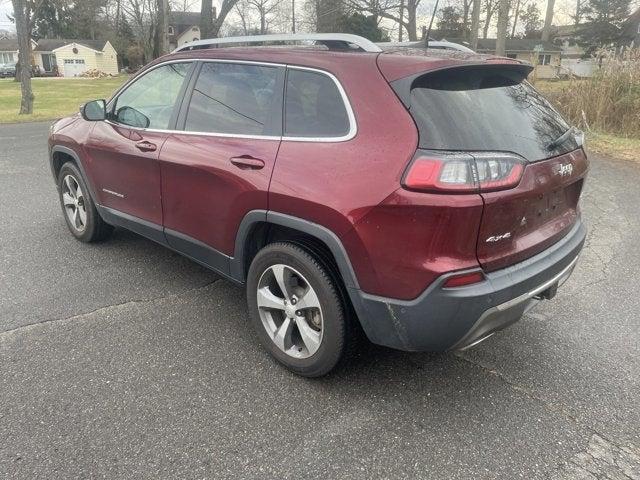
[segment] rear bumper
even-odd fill
[[[407,351],[433,351],[456,350],[468,348],[520,319],[523,314],[537,299],[564,282],[572,272],[584,243],[587,230],[579,219],[569,233],[557,243],[539,254],[513,266],[486,274],[486,281],[466,287],[443,289],[442,285],[450,275],[443,275],[417,298],[410,301],[385,298],[367,294],[356,289],[349,293],[364,329],[371,342]]]

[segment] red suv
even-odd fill
[[[455,52],[412,50],[385,51],[363,38],[347,35],[319,34],[302,36],[266,36],[259,40],[315,40],[315,46],[214,48],[231,41],[250,42],[251,38],[209,40],[192,43],[150,64],[107,100],[86,103],[80,114],[55,122],[49,138],[51,167],[69,229],[81,242],[103,240],[115,226],[127,228],[189,257],[246,288],[250,316],[263,346],[284,365],[303,376],[317,376],[328,372],[340,361],[360,326],[371,342],[408,351],[465,349],[518,320],[537,299],[551,298],[573,269],[586,236],[578,204],[588,166],[580,136],[525,80],[532,67],[515,60]]]

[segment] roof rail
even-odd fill
[[[301,34],[274,34],[217,38],[207,39],[194,41],[180,46],[173,51],[173,53],[188,50],[206,48],[210,46],[216,46],[230,44],[238,44],[276,42],[315,41],[330,48],[341,49],[348,49],[350,44],[358,47],[361,51],[377,53],[383,51],[376,44],[363,37],[351,34],[329,33],[303,33]]]

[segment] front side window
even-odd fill
[[[114,120],[122,124],[140,128],[167,129],[169,125],[179,94],[191,64],[186,62],[168,64],[154,69],[139,78],[118,96],[113,113]]]
[[[185,130],[189,131],[226,134],[268,135],[271,117],[274,107],[274,100],[281,97],[276,95],[278,67],[226,63],[204,62],[193,91],[186,117]]]
[[[284,135],[294,137],[340,137],[346,135],[350,129],[349,119],[344,102],[336,84],[329,76],[318,72],[303,70],[290,69],[287,74],[285,106],[285,122]]]

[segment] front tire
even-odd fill
[[[316,377],[324,375],[331,371],[343,357],[348,339],[345,309],[337,288],[325,268],[310,254],[298,246],[288,243],[274,243],[263,248],[252,261],[247,278],[247,298],[251,321],[264,347],[282,364],[297,374],[307,377]]]
[[[100,217],[85,181],[76,165],[71,162],[67,162],[61,167],[58,177],[58,188],[60,201],[66,223],[71,233],[79,240],[83,242],[94,242],[104,240],[111,234],[113,227],[109,225]]]

